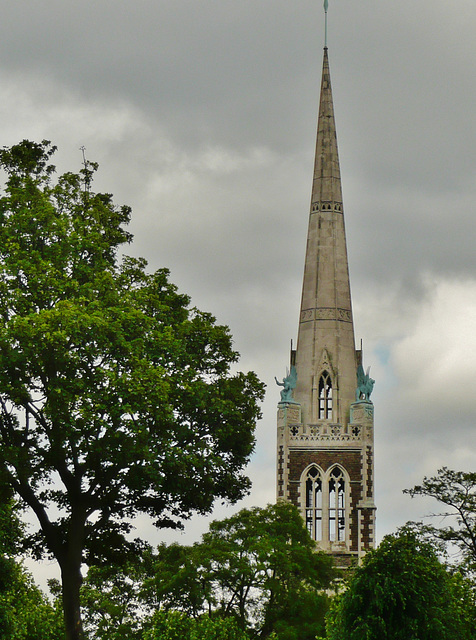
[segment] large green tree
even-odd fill
[[[460,575],[451,573],[439,560],[434,546],[411,531],[405,529],[395,535],[386,536],[376,550],[370,552],[365,556],[362,566],[357,568],[346,589],[335,602],[328,623],[328,639],[333,640],[461,640],[473,640],[476,632],[475,602],[471,586]]]
[[[0,198],[0,464],[3,477],[37,516],[39,530],[30,543],[39,555],[47,551],[59,561],[67,639],[83,638],[79,599],[82,562],[94,565],[106,560],[119,561],[133,545],[128,538],[130,518],[141,512],[151,516],[158,527],[177,526],[194,511],[208,513],[216,497],[234,501],[245,495],[250,483],[242,473],[254,445],[254,428],[263,387],[254,374],[231,373],[230,366],[238,360],[227,328],[216,324],[212,316],[189,307],[191,302],[170,283],[165,268],[149,275],[144,260],[118,257],[123,246],[132,240],[125,228],[131,215],[128,206],[116,207],[110,194],[93,193],[92,181],[96,166],[86,162],[80,172],[57,176],[50,160],[55,149],[48,143],[23,142],[0,152],[0,165],[7,177]]]

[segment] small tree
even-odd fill
[[[152,628],[143,634],[143,640],[249,640],[249,636],[242,630],[238,626],[233,618],[224,619],[222,618],[212,619],[207,616],[199,619],[190,618],[186,614],[176,611],[166,612],[162,611],[158,611],[153,618]]]
[[[474,598],[469,584],[457,575],[452,575],[439,560],[434,547],[408,530],[403,530],[399,534],[386,536],[378,548],[365,556],[362,566],[356,569],[346,589],[336,600],[328,620],[328,639],[333,640],[428,640],[472,640],[476,631],[474,608]]]
[[[404,491],[413,497],[418,496],[425,496],[433,498],[443,506],[443,511],[430,515],[432,522],[438,521],[438,525],[427,523],[418,525],[427,536],[444,544],[456,547],[460,553],[461,565],[464,570],[472,574],[476,573],[476,473],[456,471],[444,467],[439,469],[436,476],[424,478],[422,484]]]
[[[4,485],[0,487],[0,640],[36,640],[40,638],[44,640],[62,640],[64,636],[64,629],[60,612],[50,604],[45,596],[34,583],[31,577],[16,557],[21,547],[23,529],[17,515],[15,505],[11,496],[11,490]]]
[[[46,597],[34,583],[32,578],[20,563],[11,558],[0,556],[0,640],[58,640],[64,640],[64,626],[60,610],[51,605]]]
[[[149,603],[168,610],[178,609],[197,618],[206,614],[238,620],[240,628],[247,631],[251,637],[267,638],[276,630],[278,638],[287,639],[314,640],[315,636],[323,630],[324,616],[327,609],[327,597],[324,591],[329,585],[334,575],[331,558],[323,553],[317,552],[297,509],[289,503],[280,503],[263,508],[245,509],[227,519],[211,523],[209,532],[203,535],[202,542],[190,547],[161,547],[148,588]]]
[[[55,149],[49,143],[23,142],[0,152],[0,165],[8,176],[0,201],[0,467],[3,477],[37,516],[40,530],[29,542],[39,556],[48,551],[59,562],[67,639],[83,638],[80,611],[81,564],[85,561],[91,566],[107,559],[119,563],[134,547],[128,538],[130,518],[141,512],[150,515],[159,527],[176,527],[194,511],[209,513],[215,498],[236,501],[248,491],[249,481],[242,473],[254,445],[254,428],[263,387],[254,374],[230,374],[230,365],[238,360],[227,328],[216,325],[213,316],[190,308],[189,297],[178,293],[164,269],[148,275],[145,260],[117,257],[120,248],[132,238],[124,228],[130,217],[129,207],[115,207],[111,195],[91,191],[95,165],[87,162],[79,173],[66,173],[53,182],[54,168],[49,162]]]
[[[136,558],[132,558],[120,566],[112,565],[94,566],[90,567],[81,589],[81,602],[85,629],[88,638],[93,638],[97,640],[142,640],[142,635],[147,618],[143,601],[141,597],[142,584],[145,577],[142,554],[138,554]]]

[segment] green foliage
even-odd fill
[[[189,548],[176,545],[160,547],[152,575],[144,587],[149,604],[168,610],[178,609],[190,616],[197,618],[208,612],[221,617],[230,617],[238,621],[239,626],[253,637],[268,637],[275,630],[279,639],[290,640],[294,638],[314,640],[317,633],[323,630],[324,615],[327,609],[327,597],[324,592],[333,577],[332,561],[328,556],[316,551],[297,509],[287,502],[262,508],[245,509],[225,520],[213,522],[201,542]]]
[[[14,557],[22,545],[23,527],[18,517],[16,505],[13,500],[11,488],[4,484],[0,488],[0,640],[36,640],[40,638],[47,640],[58,640],[64,638],[64,630],[60,611],[51,605],[33,582],[32,578]]]
[[[416,526],[428,537],[441,543],[445,546],[450,545],[453,558],[455,546],[460,554],[460,567],[473,576],[476,572],[476,473],[456,471],[444,467],[439,469],[436,476],[429,478],[425,477],[422,484],[403,492],[413,496],[425,496],[433,498],[443,505],[444,511],[433,515],[433,520],[438,522],[437,526],[429,524],[423,525],[419,522]]]
[[[191,617],[198,618],[204,610],[216,605],[212,582],[209,577],[209,572],[203,565],[204,558],[206,551],[202,545],[184,546],[175,543],[170,545],[162,544],[158,547],[157,555],[151,558],[144,584],[143,594],[146,603],[152,607],[159,607],[166,611],[178,608]]]
[[[267,629],[273,627],[275,640],[314,640],[319,636],[315,634],[325,634],[325,619],[331,600],[320,590],[302,588],[295,598],[290,594],[286,602],[269,617],[272,621],[272,625],[268,625]],[[260,638],[265,634],[261,633]]]
[[[54,150],[48,142],[36,143],[26,141],[0,152],[0,165],[8,176],[0,201],[0,475],[36,514],[40,527],[28,544],[39,556],[49,551],[62,567],[62,594],[69,638],[82,638],[79,610],[80,566],[85,559],[91,566],[106,561],[120,563],[138,548],[128,538],[130,518],[142,512],[152,517],[158,527],[176,527],[194,511],[209,513],[215,498],[237,501],[250,487],[243,470],[254,447],[254,429],[264,388],[253,373],[231,373],[230,368],[238,359],[227,327],[217,325],[212,315],[191,308],[188,296],[179,293],[164,269],[148,275],[145,260],[118,257],[119,251],[132,237],[124,228],[130,217],[130,208],[114,206],[111,194],[94,193],[91,188],[96,165],[88,162],[78,174],[64,173],[53,183],[54,167],[49,163]]]
[[[317,633],[325,633],[324,620],[328,607],[328,598],[325,591],[334,577],[331,557],[316,551],[297,509],[287,502],[265,508],[245,509],[225,520],[213,522],[201,542],[191,546],[161,544],[156,554],[147,549],[123,566],[91,567],[82,589],[85,626],[91,637],[103,640],[127,640],[137,638],[245,638],[272,638],[276,640],[314,640]]]
[[[434,546],[418,537],[412,531],[402,530],[399,534],[386,536],[378,548],[367,554],[361,567],[357,568],[346,589],[334,602],[328,621],[328,639],[333,640],[432,640],[470,640],[476,636],[474,598],[469,584],[457,575],[452,575],[438,559]]]
[[[185,613],[176,611],[167,612],[163,611],[159,611],[154,615],[153,622],[153,627],[143,635],[143,640],[249,640],[249,636],[242,630],[237,625],[236,621],[232,618],[211,618],[207,616],[198,619],[190,618]]]
[[[141,597],[142,583],[144,579],[144,572],[142,556],[138,555],[135,559],[131,559],[120,567],[114,565],[108,566],[94,566],[90,568],[81,589],[81,599],[83,611],[84,626],[88,636],[97,640],[132,640],[142,638],[142,632],[146,619]]]
[[[18,507],[13,499],[11,487],[4,483],[0,483],[0,555],[12,556],[18,554],[22,543],[24,531],[24,527],[18,515]]]
[[[50,604],[42,593],[34,584],[31,578],[21,565],[12,559],[2,556],[0,560],[0,640],[60,640],[64,639],[64,628],[61,612]]]

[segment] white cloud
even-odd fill
[[[401,394],[412,402],[417,401],[424,405],[431,405],[441,411],[455,415],[475,411],[474,399],[476,395],[476,280],[450,280],[439,277],[432,281],[427,280],[426,287],[428,294],[421,302],[418,316],[406,335],[394,348],[392,361],[397,375],[401,378],[402,389]]]

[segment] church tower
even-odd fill
[[[300,509],[308,530],[318,547],[334,556],[338,566],[345,567],[360,559],[366,550],[373,547],[375,538],[373,409],[370,397],[374,381],[364,374],[361,351],[356,351],[355,346],[341,184],[327,45],[324,52],[314,172],[298,334],[297,349],[291,351],[290,373],[280,384],[283,388],[278,408],[277,473],[277,500],[289,500]]]

